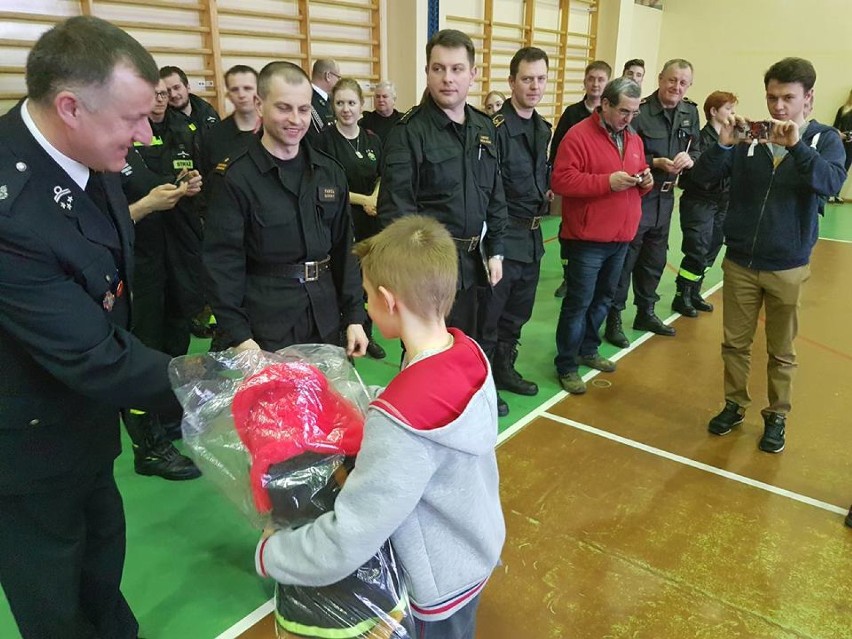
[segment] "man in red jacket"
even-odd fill
[[[558,150],[551,180],[552,191],[563,196],[561,238],[568,257],[565,273],[568,293],[563,299],[556,335],[557,351],[555,363],[561,386],[571,394],[583,394],[586,390],[586,384],[577,373],[580,364],[606,372],[615,371],[615,364],[597,353],[601,342],[598,332],[609,310],[629,243],[635,236],[641,215],[641,197],[653,187],[653,179],[646,161],[642,139],[628,126],[638,112],[641,94],[640,87],[628,78],[618,78],[607,84],[601,99],[601,105],[592,115],[569,130]]]

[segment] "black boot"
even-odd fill
[[[514,367],[518,354],[516,345],[507,343],[498,343],[493,359],[493,375],[497,389],[531,397],[538,393],[538,386],[533,382],[523,379]]]
[[[678,276],[676,280],[677,291],[673,299],[671,307],[675,311],[686,317],[696,318],[699,312],[693,307],[692,300],[694,283]]]
[[[509,414],[509,407],[507,402],[501,398],[499,394],[497,394],[497,398],[498,416],[503,418]]]
[[[558,298],[564,298],[567,294],[567,282],[563,279],[560,284],[558,288],[554,291],[554,296]]]
[[[676,332],[674,328],[665,324],[656,315],[653,309],[646,310],[638,309],[636,317],[633,324],[633,329],[641,331],[648,331],[663,336],[675,336]]]
[[[604,338],[611,344],[620,348],[626,348],[630,346],[630,343],[623,331],[622,319],[620,311],[614,310],[610,310],[606,320]]]
[[[697,311],[704,312],[712,312],[714,308],[713,304],[704,299],[700,292],[701,286],[703,282],[703,278],[696,282],[691,292],[691,299],[692,305]]]
[[[135,473],[146,476],[157,476],[174,481],[195,479],[202,474],[192,460],[180,453],[169,440],[157,416],[150,413],[132,413],[126,410],[123,416],[128,432],[133,443]]]

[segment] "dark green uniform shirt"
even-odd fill
[[[484,222],[488,227],[484,243],[485,256],[504,255],[503,239],[506,225],[506,204],[495,139],[495,129],[488,116],[469,105],[465,105],[465,124],[456,124],[427,96],[422,104],[409,110],[391,131],[385,144],[382,177],[378,201],[378,215],[384,227],[402,215],[417,213],[432,216],[445,225],[453,237],[461,240],[481,236]],[[485,271],[477,249],[457,241],[460,258],[460,288],[485,284]]]
[[[551,126],[535,111],[529,120],[522,119],[514,109],[511,100],[507,100],[493,119],[495,125],[497,146],[501,163],[501,173],[506,198],[508,218],[504,242],[505,258],[525,263],[536,262],[541,259],[544,251],[542,236],[539,224],[533,219],[547,214],[549,203],[546,193],[549,187],[549,171],[547,150],[551,135]]]

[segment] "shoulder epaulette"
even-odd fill
[[[472,111],[490,120],[492,119],[492,116],[490,116],[486,113],[477,107],[472,105],[468,104]]]
[[[649,101],[650,97],[651,96],[647,96],[647,97],[641,99],[640,101],[640,105],[646,104]]]
[[[505,123],[505,116],[501,113],[496,113],[492,118],[495,127],[498,128]]]
[[[403,124],[407,124],[409,119],[420,109],[420,105],[415,105],[403,114],[398,121],[398,123]]]
[[[225,158],[216,164],[213,170],[216,174],[224,175],[237,159],[238,159],[247,153],[247,149],[243,149],[238,152]]]
[[[22,191],[24,186],[29,179],[31,171],[25,162],[19,160],[8,150],[5,154],[3,147],[0,146],[0,178],[0,214],[5,214],[11,210],[12,205]]]
[[[693,101],[689,98],[688,97],[684,97],[682,100],[686,103],[692,105],[697,106],[697,103]]]

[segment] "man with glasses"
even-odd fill
[[[637,313],[633,326],[634,330],[649,331],[659,335],[674,336],[675,330],[661,321],[653,309],[659,298],[656,292],[665,266],[670,223],[674,205],[674,189],[678,176],[683,170],[691,168],[700,153],[700,131],[697,105],[684,96],[693,81],[693,67],[687,60],[674,59],[666,62],[658,78],[658,90],[641,102],[638,115],[633,122],[633,126],[644,142],[646,160],[653,172],[654,188],[642,201],[642,215],[638,230],[628,249],[620,279],[606,325],[605,338],[615,346],[626,348],[630,344],[622,329],[621,313],[625,308],[632,275],[634,297]]]
[[[202,307],[200,226],[194,200],[181,197],[172,205],[135,220],[134,258],[137,266],[134,293],[133,333],[147,346],[175,357],[186,354],[189,346],[191,317]],[[122,188],[129,202],[137,203],[156,185],[176,184],[178,176],[184,176],[177,188],[187,197],[200,193],[202,180],[196,164],[195,131],[186,119],[168,106],[169,98],[166,81],[160,79],[155,89],[155,101],[149,115],[152,137],[145,143],[135,141],[127,156],[127,164],[122,171]],[[200,477],[200,471],[190,459],[180,454],[170,441],[168,431],[179,433],[179,421],[164,419],[153,413],[132,409],[123,412],[123,420],[133,445],[135,471],[141,475],[161,477],[168,480],[186,480]]]
[[[561,239],[567,258],[565,269],[567,292],[563,299],[556,332],[557,354],[554,360],[561,386],[571,394],[586,393],[586,384],[577,372],[580,364],[605,372],[613,372],[616,364],[597,353],[601,342],[598,331],[608,312],[629,245],[636,233],[641,215],[641,198],[653,188],[653,179],[645,155],[642,140],[629,126],[639,109],[641,91],[638,85],[625,78],[617,78],[606,85],[601,100],[601,106],[588,118],[569,130],[556,156],[551,182],[554,192],[563,196]]]
[[[340,70],[336,61],[332,59],[317,59],[312,67],[311,82],[313,89],[311,104],[311,125],[308,131],[307,138],[308,142],[316,146],[322,132],[327,126],[333,124],[335,119],[331,103],[329,97],[334,86],[341,78]]]

